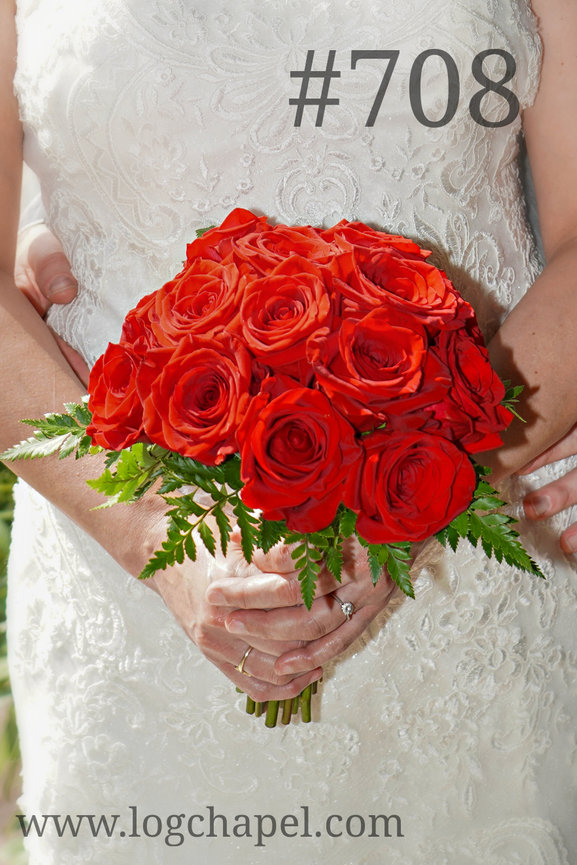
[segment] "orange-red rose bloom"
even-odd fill
[[[143,400],[143,425],[150,440],[166,448],[208,464],[219,464],[226,456],[238,451],[236,434],[249,400],[250,372],[250,358],[245,349],[229,336],[213,337],[188,337],[182,340],[176,349],[162,348],[150,352],[139,373],[137,385]]]
[[[503,443],[499,432],[508,427],[512,419],[511,412],[500,404],[505,395],[505,387],[491,365],[487,350],[477,327],[471,324],[470,329],[462,329],[458,334],[442,333],[439,338],[439,353],[451,373],[452,385],[446,399],[434,411],[435,418],[440,421],[440,431],[449,438],[457,439],[469,453],[476,453],[498,447]]]
[[[371,543],[386,543],[424,540],[443,528],[470,505],[476,484],[475,471],[467,454],[442,437],[420,432],[389,432],[383,429],[363,439],[365,454],[362,466],[350,475],[345,492],[344,503],[358,514],[356,527],[359,534]]]
[[[211,335],[223,330],[232,324],[237,315],[240,301],[239,284],[239,272],[233,263],[218,263],[204,259],[195,259],[173,280],[156,292],[154,305],[149,314],[151,328],[159,345],[175,345],[185,336],[194,334]]]
[[[374,428],[387,419],[387,414],[412,412],[439,401],[447,391],[450,383],[445,368],[436,355],[428,351],[428,336],[420,318],[407,314],[389,305],[372,311],[359,320],[344,320],[338,333],[328,335],[318,334],[309,340],[308,353],[319,385],[341,411],[362,431]]]
[[[105,352],[97,360],[90,373],[88,388],[90,396],[88,406],[92,414],[92,420],[86,431],[96,445],[113,450],[120,450],[135,443],[142,433],[142,408],[136,388],[136,377],[139,366],[139,360],[129,348],[110,343]]]
[[[289,528],[302,532],[316,531],[325,527],[331,522],[342,499],[345,479],[362,453],[351,426],[339,413],[334,411],[324,393],[306,388],[294,388],[269,401],[269,394],[262,393],[254,399],[249,413],[239,432],[241,460],[241,478],[245,484],[241,493],[243,501],[250,507],[262,509],[264,518],[274,520],[286,519]]]
[[[329,325],[332,317],[331,301],[325,281],[331,278],[330,273],[298,256],[292,256],[274,268],[270,275],[252,281],[246,288],[241,306],[239,326],[245,343],[253,355],[262,363],[273,367],[274,371],[293,376],[306,385],[312,377],[312,370],[307,360],[306,345],[308,338],[320,328]]]

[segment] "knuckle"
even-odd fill
[[[317,659],[317,657],[322,657],[322,651],[320,647],[314,647],[311,645],[302,652],[299,652],[298,658],[299,670],[302,674],[305,670],[310,670],[317,666],[321,664]]]
[[[577,492],[568,481],[568,479],[564,479],[564,481],[560,486],[558,490],[558,501],[554,503],[554,510],[556,505],[558,510],[562,510],[571,506],[574,504],[577,498]]]
[[[248,681],[244,689],[248,696],[252,699],[258,702],[264,702],[276,700],[292,699],[300,694],[305,686],[302,676],[290,679],[287,683],[252,679]]]
[[[272,570],[281,573],[285,573],[293,571],[292,548],[280,543],[272,549],[268,555],[268,562]]]
[[[327,629],[324,623],[312,614],[306,621],[304,627],[305,634],[309,640],[316,640],[323,636],[327,633]]]
[[[243,683],[243,688],[245,692],[250,698],[256,702],[265,702],[266,700],[273,699],[270,695],[271,693],[270,688],[271,686],[265,682],[255,679],[247,679],[246,683]]]
[[[303,684],[303,679],[294,679],[290,684],[286,686],[285,691],[285,698],[288,699],[296,697],[300,695],[306,685],[307,684]]]
[[[69,271],[70,267],[67,259],[63,252],[57,250],[44,254],[38,261],[36,267],[38,275],[43,276],[50,274],[57,270]]]
[[[246,609],[250,606],[249,595],[247,588],[242,581],[239,584],[237,598],[236,596],[236,601],[241,609]]]
[[[201,652],[206,653],[212,644],[212,641],[210,635],[210,630],[207,623],[203,621],[197,624],[194,629],[193,638],[196,645]]]
[[[270,684],[276,686],[281,687],[286,685],[292,681],[293,676],[287,675],[283,675],[277,674],[273,672],[269,676]]]
[[[302,601],[300,583],[296,580],[291,579],[285,582],[282,591],[283,599],[286,603],[287,606],[294,606],[299,605]]]

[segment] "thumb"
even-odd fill
[[[38,233],[31,241],[28,254],[28,262],[40,291],[45,298],[51,303],[65,304],[70,302],[77,296],[78,284],[71,271],[70,266],[59,241],[45,226]]]

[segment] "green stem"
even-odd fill
[[[304,723],[311,723],[311,695],[312,691],[311,684],[304,689],[301,695],[300,706],[301,704],[301,716]]]
[[[255,712],[254,710],[255,717],[260,717],[263,713],[264,708],[264,704],[261,702],[256,702],[255,705]]]
[[[247,714],[254,714],[255,712],[255,701],[250,698],[247,695],[245,708]]]
[[[292,699],[287,699],[282,702],[283,709],[282,714],[282,723],[285,725],[290,724],[291,720],[292,712]]]
[[[233,498],[237,497],[237,493],[235,492],[229,494],[225,494],[222,498],[214,502],[214,504],[205,510],[203,514],[199,516],[196,522],[190,525],[190,528],[183,537],[187,537],[202,523],[206,521],[207,517],[214,513],[214,511],[230,502]]]
[[[266,714],[265,725],[268,727],[274,727],[276,726],[279,708],[279,701],[268,701]]]

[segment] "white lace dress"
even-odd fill
[[[398,602],[325,676],[320,723],[270,730],[244,714],[234,688],[188,642],[157,596],[122,571],[98,546],[44,500],[20,485],[10,573],[10,656],[25,766],[22,810],[30,815],[119,815],[113,837],[92,838],[87,824],[59,838],[52,825],[28,843],[31,865],[101,865],[265,862],[349,865],[568,865],[577,862],[575,818],[577,743],[577,585],[573,569],[556,551],[555,531],[546,525],[524,535],[550,579],[545,582],[489,562],[466,546],[429,564],[419,577],[416,601]],[[418,238],[476,306],[482,327],[489,335],[534,279],[540,268],[525,218],[516,163],[520,119],[500,128],[485,127],[471,117],[470,101],[482,87],[472,72],[473,58],[488,48],[510,52],[517,73],[508,86],[525,108],[539,85],[540,41],[526,0],[110,0],[19,0],[18,91],[25,128],[26,157],[41,179],[49,222],[64,244],[82,288],[75,304],[52,312],[51,324],[92,363],[119,331],[127,309],[177,271],[195,228],[219,222],[234,205],[249,208],[281,221],[329,225],[348,216]],[[314,68],[325,68],[330,49],[340,76],[333,78],[322,125],[316,125],[317,107],[306,106],[300,126],[294,126],[300,79],[291,76],[314,48]],[[421,110],[434,121],[447,110],[448,65],[458,70],[460,93],[454,117],[443,126],[426,126],[419,114],[418,77],[409,73],[421,52],[443,50],[423,61]],[[351,69],[351,51],[400,51],[375,124],[365,125],[389,59],[362,59]],[[480,106],[489,118],[509,109],[501,95],[490,92]],[[277,834],[258,845],[257,814],[277,820]],[[176,815],[195,816],[182,842],[168,831]],[[504,59],[492,57],[485,67],[496,81],[503,76]],[[384,820],[373,829],[370,815],[399,815],[383,838]],[[210,807],[229,821],[216,820],[210,836]]]

